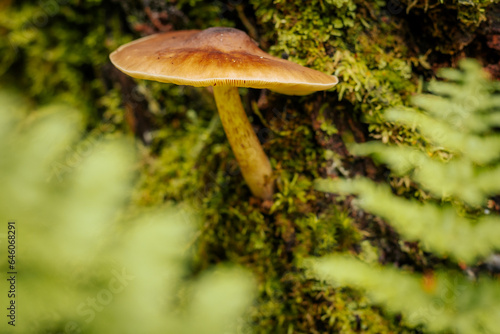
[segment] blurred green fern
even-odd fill
[[[500,136],[497,129],[500,124],[500,84],[489,81],[479,65],[473,60],[465,60],[460,63],[460,69],[443,69],[439,75],[448,81],[434,81],[429,84],[429,90],[432,94],[421,95],[414,98],[413,103],[425,111],[408,108],[391,110],[385,113],[385,119],[415,128],[430,142],[425,151],[406,146],[391,146],[376,142],[351,146],[351,152],[360,155],[370,155],[376,160],[387,164],[397,176],[408,175],[423,190],[433,196],[423,203],[396,196],[388,186],[377,184],[365,178],[350,180],[317,180],[316,189],[327,192],[360,195],[356,205],[385,219],[407,240],[419,241],[425,249],[438,255],[452,258],[458,262],[471,264],[500,248],[500,216],[491,214],[487,204],[488,198],[500,193]],[[353,259],[334,257],[313,262],[312,267],[317,276],[337,283],[357,286],[368,290],[376,302],[383,303],[392,310],[402,312],[410,323],[423,323],[431,330],[454,330],[461,333],[500,332],[495,322],[500,314],[500,283],[482,277],[476,282],[465,281],[462,277],[448,273],[438,273],[430,281],[416,275],[410,275],[386,268],[374,268]],[[447,282],[459,282],[460,288]],[[434,308],[436,300],[440,308],[437,312]],[[445,295],[450,297],[444,302]]]
[[[65,106],[52,106],[31,112],[29,105],[21,95],[0,89],[0,183],[3,187],[0,196],[0,248],[7,257],[6,236],[8,221],[15,221],[17,228],[17,318],[15,327],[8,325],[6,320],[1,322],[0,333],[217,333],[242,331],[244,327],[241,319],[253,297],[253,282],[248,273],[238,268],[221,267],[202,275],[195,282],[186,281],[193,216],[187,208],[177,207],[155,211],[127,221],[121,217],[132,189],[133,155],[130,143],[117,139],[96,140],[79,139],[78,113]],[[7,306],[8,281],[2,280],[0,287],[3,296],[2,305]],[[5,274],[8,270],[7,261],[2,261],[0,268]]]

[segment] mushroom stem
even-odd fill
[[[220,118],[227,137],[240,167],[243,176],[247,184],[255,196],[265,200],[271,199],[273,194],[273,184],[271,179],[272,169],[268,158],[263,150],[259,141],[251,125],[243,108],[237,87],[227,86],[214,86],[213,91]]]

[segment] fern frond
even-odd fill
[[[456,260],[471,263],[479,257],[488,255],[492,250],[500,247],[500,217],[494,216],[482,216],[476,222],[459,215],[451,206],[441,206],[430,203],[423,204],[416,201],[407,200],[393,194],[387,185],[378,185],[367,179],[362,179],[352,180],[317,180],[316,189],[327,192],[359,195],[358,205],[363,209],[387,220],[405,239],[413,241],[420,241],[425,248],[442,256],[450,256]]]
[[[470,334],[481,333],[499,333],[497,318],[500,319],[500,283],[483,277],[476,283],[461,277],[442,272],[438,272],[427,275],[420,275],[403,272],[394,268],[371,266],[351,257],[337,255],[325,257],[309,263],[309,268],[313,276],[329,282],[335,286],[349,286],[366,290],[373,301],[384,306],[390,311],[403,313],[406,322],[411,325],[424,324],[429,331],[447,331]]]

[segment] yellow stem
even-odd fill
[[[266,200],[272,198],[274,186],[271,179],[272,171],[270,163],[249,121],[243,108],[237,87],[225,86],[214,86],[213,90],[220,118],[227,137],[245,180],[252,192],[255,196]]]

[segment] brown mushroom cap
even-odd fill
[[[157,34],[142,38],[122,46],[110,55],[111,62],[123,72],[135,78],[146,79],[181,85],[189,85],[198,87],[219,85],[265,89],[269,89],[286,95],[304,95],[333,87],[338,81],[337,77],[304,67],[295,63],[272,56],[259,49],[255,42],[245,33],[237,29],[216,27],[203,30],[194,30],[170,32]]]

